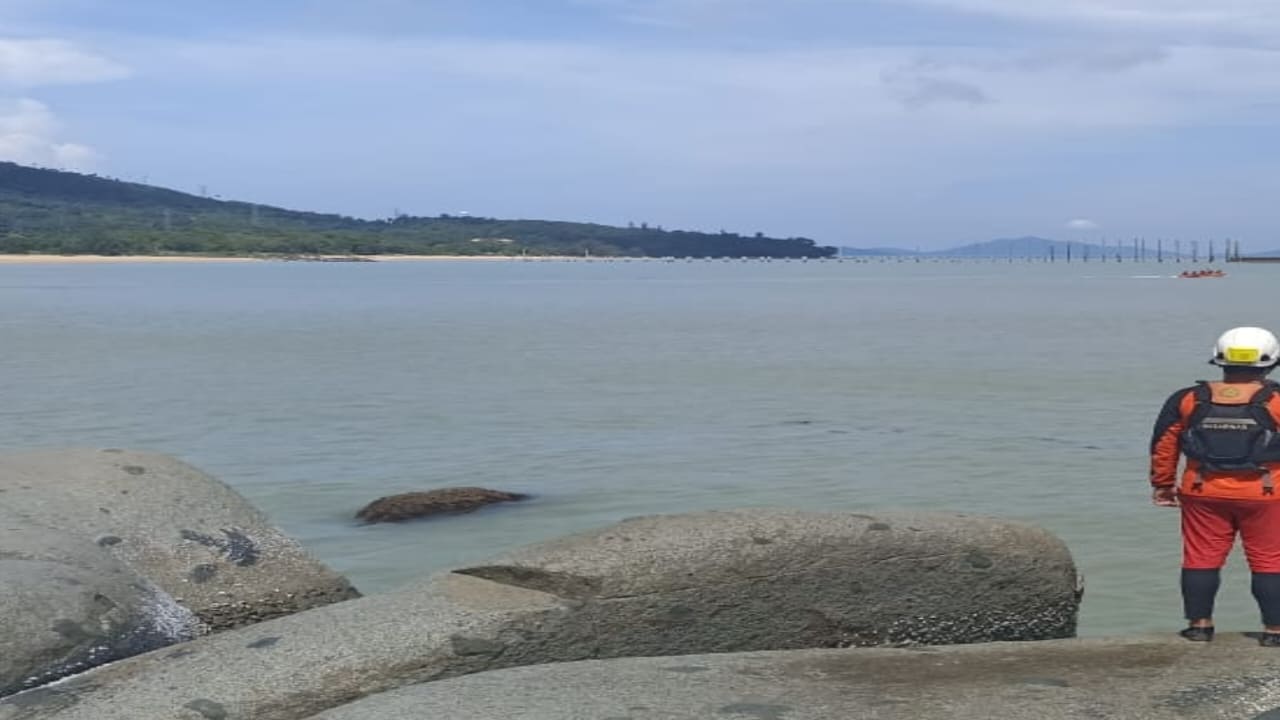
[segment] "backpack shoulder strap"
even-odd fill
[[[1252,398],[1250,404],[1255,410],[1256,416],[1266,424],[1273,431],[1277,430],[1277,419],[1270,413],[1269,403],[1280,389],[1280,385],[1273,381],[1266,380]]]
[[[1194,404],[1190,414],[1185,420],[1188,426],[1194,425],[1204,418],[1209,413],[1212,406],[1212,390],[1208,381],[1199,380],[1190,392],[1194,399]]]

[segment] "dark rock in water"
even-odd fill
[[[368,504],[356,514],[356,518],[370,523],[389,522],[398,522],[444,514],[468,513],[490,504],[528,499],[527,495],[474,487],[458,487],[406,493],[383,497]]]

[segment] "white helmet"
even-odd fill
[[[1256,327],[1238,327],[1229,330],[1222,334],[1217,341],[1210,363],[1221,366],[1250,367],[1265,368],[1275,366],[1280,360],[1280,344],[1275,335],[1264,329]]]

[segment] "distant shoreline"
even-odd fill
[[[339,255],[273,256],[207,256],[185,255],[70,255],[35,254],[0,254],[0,265],[61,264],[177,263],[235,263],[268,261],[283,262],[362,262],[367,261],[388,262],[421,261],[530,261],[579,260],[584,259],[576,256],[482,256],[460,255],[377,255],[361,256]]]

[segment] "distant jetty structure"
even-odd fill
[[[1058,241],[1036,237],[1027,237],[988,241],[945,250],[923,252],[893,248],[861,248],[841,247],[836,259],[845,261],[874,262],[977,262],[1070,263],[1077,262],[1126,263],[1189,263],[1194,264],[1230,262],[1280,262],[1280,252],[1249,255],[1243,254],[1239,240],[1176,240],[1139,238],[1092,241]]]

